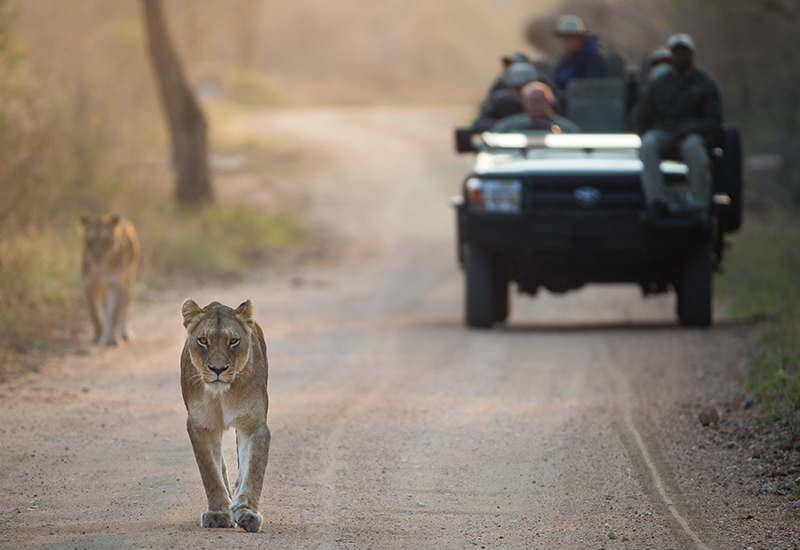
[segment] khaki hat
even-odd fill
[[[573,15],[565,15],[558,18],[556,26],[554,30],[555,34],[560,35],[587,36],[588,32],[584,23],[580,17]]]
[[[690,35],[686,34],[675,34],[670,37],[667,42],[667,47],[671,50],[679,46],[684,46],[692,51],[696,51],[696,47],[694,41]]]
[[[506,70],[503,77],[503,82],[508,86],[518,87],[523,86],[531,82],[538,80],[539,76],[537,71],[530,63],[522,62],[516,62],[509,66]]]

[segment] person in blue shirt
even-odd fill
[[[557,91],[562,92],[566,90],[567,84],[571,79],[588,78],[601,78],[606,76],[606,63],[599,50],[599,45],[597,37],[591,36],[581,18],[573,15],[564,15],[559,18],[554,32],[560,39],[565,53],[560,58],[555,75],[555,87]]]

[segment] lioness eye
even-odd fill
[[[231,338],[229,342],[229,346],[233,347],[239,343],[239,339],[237,338]]]
[[[199,336],[198,341],[202,346],[207,346],[208,344],[208,340],[204,337],[200,337]]]

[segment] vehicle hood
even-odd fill
[[[477,155],[474,170],[475,175],[545,174],[550,175],[569,175],[588,174],[603,175],[612,174],[633,175],[640,174],[642,170],[642,163],[636,150],[589,151],[540,149],[542,150],[531,150],[525,153],[515,152],[481,152]],[[676,174],[685,175],[689,171],[685,164],[672,161],[663,161],[660,169],[666,174]]]

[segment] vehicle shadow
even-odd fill
[[[754,326],[770,320],[768,315],[756,315],[747,318],[731,319],[723,319],[715,321],[711,327],[703,328],[695,328],[683,327],[675,320],[619,320],[597,321],[555,322],[548,321],[538,322],[523,321],[519,322],[511,322],[506,325],[496,325],[489,329],[469,328],[459,321],[453,319],[443,320],[432,320],[420,323],[416,321],[411,323],[429,326],[435,326],[486,333],[557,333],[590,332],[636,331],[647,332],[674,331],[715,331]]]
[[[557,323],[549,322],[537,323],[528,322],[512,323],[508,325],[493,327],[493,331],[514,333],[519,332],[550,332],[554,333],[569,332],[596,332],[625,330],[646,331],[711,331],[750,326],[763,322],[768,319],[762,315],[741,319],[726,319],[715,321],[710,327],[702,328],[683,327],[676,321],[669,320],[647,321],[594,321]]]

